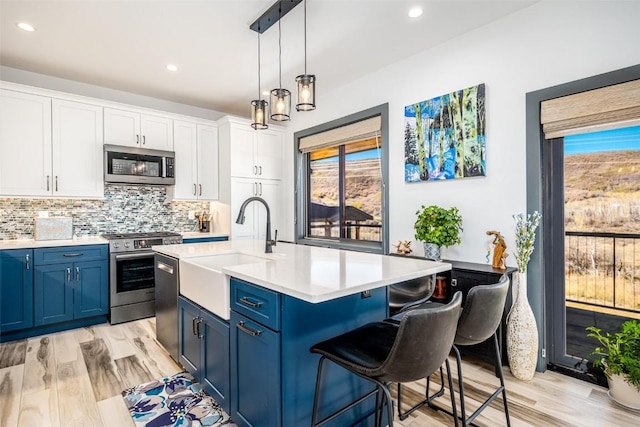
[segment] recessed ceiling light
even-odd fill
[[[421,7],[414,7],[410,9],[408,13],[408,16],[412,18],[416,18],[422,15],[423,13],[423,11]]]
[[[167,70],[173,72],[177,71],[178,69],[178,67],[174,64],[167,64],[166,67]]]
[[[31,25],[27,23],[23,22],[20,22],[16,24],[19,28],[25,31],[32,32],[36,31],[35,30],[35,28]]]

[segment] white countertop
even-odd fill
[[[265,241],[240,240],[219,242],[153,246],[157,252],[195,264],[201,263],[206,266],[209,257],[229,253],[239,253],[264,258],[263,262],[250,263],[222,268],[223,273],[308,302],[318,303],[412,279],[450,270],[451,264],[412,258],[399,257],[284,243],[279,242],[271,254],[264,253]]]
[[[0,250],[16,249],[39,248],[51,247],[68,246],[84,245],[107,244],[109,241],[99,236],[82,236],[80,237],[74,237],[73,239],[57,240],[41,240],[27,239],[5,240],[0,240]]]

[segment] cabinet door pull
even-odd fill
[[[70,282],[71,280],[71,269],[69,268],[66,269],[67,277],[67,282]]]
[[[58,189],[58,176],[55,176],[55,190],[57,193]]]
[[[259,183],[259,194],[261,197],[263,193],[262,190],[262,183]]]
[[[25,267],[28,271],[30,268],[30,255],[28,254],[26,254],[25,259]]]
[[[196,323],[198,319],[198,317],[197,316],[192,319],[192,329],[193,335],[196,335],[197,337],[196,327]]]
[[[146,145],[146,137],[144,134],[142,137],[143,145]]]
[[[75,268],[76,275],[75,280],[78,281],[80,280],[80,268],[78,267]]]
[[[65,257],[78,257],[84,255],[81,253],[66,253],[62,255]]]
[[[254,166],[254,175],[257,175],[258,173],[258,168],[255,164]]]
[[[193,184],[194,190],[193,195],[196,196],[197,194],[197,187],[195,183]]]
[[[139,138],[139,134],[136,134],[136,144],[139,144],[140,143]]]
[[[258,175],[260,175],[261,177],[262,173],[262,166],[259,166],[259,171]]]
[[[49,178],[50,180],[50,175],[47,175],[46,178],[46,183],[47,187],[46,190],[49,191],[50,189],[50,183]]]
[[[250,307],[254,308],[258,308],[262,306],[264,304],[261,302],[253,302],[249,300],[245,297],[241,297],[240,302]]]
[[[237,327],[242,331],[249,335],[253,336],[257,336],[261,335],[262,331],[258,330],[253,330],[245,326],[244,321],[241,321],[237,323]]]
[[[198,317],[198,320],[196,324],[197,334],[197,338],[199,339],[203,339],[203,336],[201,332],[200,326],[202,323],[204,318]]]
[[[256,196],[257,196],[257,182],[254,182],[253,185],[254,186],[253,191],[253,195]]]
[[[202,193],[202,184],[198,184],[199,188],[199,194],[201,197]]]

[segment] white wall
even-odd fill
[[[390,157],[389,161],[390,241],[414,240],[413,226],[416,210],[422,205],[437,204],[445,207],[458,206],[463,217],[462,244],[443,250],[443,258],[484,263],[487,247],[491,240],[484,233],[488,230],[500,230],[506,238],[510,253],[515,244],[512,214],[526,211],[525,94],[529,92],[622,68],[640,63],[640,2],[595,2],[543,1],[491,24],[403,61],[391,64],[384,69],[318,98],[317,110],[309,113],[295,113],[287,130],[286,164],[290,167],[285,185],[289,229],[281,235],[283,239],[292,239],[294,211],[293,133],[382,103],[389,103]],[[486,83],[487,147],[487,177],[440,182],[404,183],[404,145],[403,120],[404,106],[480,83]],[[414,253],[423,254],[421,245],[413,243]],[[515,266],[514,258],[511,254],[507,259],[507,265]],[[322,85],[322,76],[318,75],[318,84]]]

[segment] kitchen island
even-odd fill
[[[316,371],[319,356],[308,352],[313,344],[373,321],[382,320],[388,313],[387,286],[449,270],[450,264],[414,259],[282,243],[278,243],[271,254],[264,254],[264,241],[230,241],[154,247],[157,252],[179,260],[180,268],[179,338],[180,362],[200,380],[240,426],[287,426],[310,425]],[[324,380],[321,417],[372,389],[368,383],[336,366],[329,366]],[[229,288],[226,294],[222,288],[211,289],[205,273],[210,269],[215,256],[238,254],[251,258],[231,257],[229,265],[216,269],[228,278]],[[359,424],[373,410],[374,399],[349,411],[326,425],[331,426],[358,425],[372,425],[372,417]],[[201,265],[204,274],[201,281],[195,276],[183,278],[181,269],[188,264],[192,267]],[[212,303],[206,299],[225,300],[231,310],[206,310]],[[181,291],[194,286],[205,290],[190,298]],[[233,265],[233,260],[241,260],[241,264]]]

